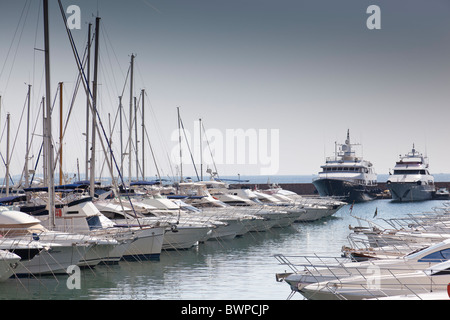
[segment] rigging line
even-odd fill
[[[27,109],[28,98],[29,100],[28,93],[27,92],[27,97],[24,103],[24,104],[17,129],[17,130],[10,157],[10,159],[7,159],[9,163],[11,161],[12,155],[14,151],[15,147],[15,146],[21,125],[25,111],[26,107]],[[18,186],[19,184],[20,186],[23,177],[24,175],[24,173],[25,165],[24,168],[22,171],[21,177],[20,177]],[[26,161],[28,160],[26,159],[25,159]]]
[[[34,180],[35,174],[39,163],[39,159],[42,151],[43,149],[43,145],[42,143],[39,151],[38,156],[39,157],[37,157],[34,169],[33,174],[30,180],[30,186],[31,186]]]
[[[104,27],[102,28],[103,34],[104,32],[105,37],[108,41],[109,43],[115,58],[117,64],[120,71],[122,75],[123,78],[124,74],[124,73],[121,67],[121,65],[119,59],[118,59],[115,51],[109,36],[108,31],[108,24],[104,22],[103,25]]]
[[[23,8],[17,25],[9,48],[1,71],[0,72],[0,80],[2,76],[11,51],[13,45],[21,22],[22,20],[23,15],[25,11],[25,9],[28,3],[28,1],[26,1]]]
[[[42,142],[40,147],[34,168],[33,174],[30,180],[30,186],[32,185],[39,161],[40,156],[43,148],[43,142]],[[33,143],[34,138],[37,125],[39,118],[39,116],[37,116],[33,130],[33,132],[31,136],[31,140],[29,146],[30,146],[30,148]],[[39,105],[39,109],[37,114],[40,115],[41,111],[41,109],[43,106],[43,102],[41,99],[41,103]]]
[[[118,109],[117,107],[117,109],[112,127],[110,126],[110,135],[109,139],[112,140],[112,132],[114,132],[115,127],[120,110],[120,104]],[[106,160],[104,157],[101,168],[101,174],[103,171],[103,169],[106,162]]]
[[[33,50],[33,54],[32,71],[32,85],[33,83],[31,95],[33,96],[33,100],[35,96],[35,89],[36,69],[36,50]],[[35,29],[34,44],[33,48],[37,48],[37,38],[40,22],[40,18],[41,10],[35,10],[38,12],[36,24]],[[40,0],[37,8],[41,8],[41,1],[43,0]]]
[[[90,89],[89,84],[86,85],[87,80],[85,75],[75,43],[70,30],[68,27],[64,9],[62,5],[61,0],[58,0],[62,16],[73,52],[79,72],[83,75],[83,85],[86,91],[91,98],[93,98],[92,93]],[[119,173],[119,177],[124,187],[125,185],[122,173],[115,158],[114,154],[108,139],[107,140],[107,135],[100,117],[98,110],[94,110],[94,107],[89,103],[92,110],[96,111],[95,114],[97,117],[99,126],[97,126],[97,131],[101,132],[105,138],[108,148],[111,157],[113,161],[117,171]],[[135,210],[134,206],[128,193],[127,192],[127,197],[129,201],[131,207],[136,218],[137,218],[137,214]],[[106,154],[106,150],[104,147],[102,139],[99,139],[102,145],[104,151]],[[141,221],[137,219],[139,225],[142,229]],[[108,159],[108,164],[111,172],[112,170],[111,166]]]
[[[41,109],[43,105],[42,104],[42,100],[40,104],[39,102],[39,108],[37,113],[38,117],[37,115],[33,129],[33,132],[32,132],[30,141],[29,146],[30,149],[27,151],[30,151],[31,147],[33,144],[33,142],[35,134],[37,127],[38,122],[40,119]]]
[[[155,156],[153,148],[148,134],[147,129],[148,128],[144,127],[144,130],[146,134],[148,144],[151,151],[152,156],[155,166],[160,182],[161,182],[161,176],[157,162]]]
[[[203,132],[206,138],[206,143],[207,141],[208,148],[210,152],[211,157],[214,167],[216,173],[218,178],[220,178],[218,172],[214,159],[210,146],[208,137],[207,136],[206,131],[204,127],[203,123],[202,121],[202,125],[201,123],[203,130]]]
[[[4,180],[3,184],[4,184],[0,190],[2,191],[3,194],[4,190],[6,190],[6,185],[5,181],[7,180],[7,177],[4,177],[3,182]],[[6,163],[2,153],[0,151],[0,156],[4,165],[6,166]],[[14,182],[12,178],[11,173],[9,173],[9,178],[12,183],[13,185],[14,183]]]
[[[147,98],[147,103],[150,107],[150,110],[152,117],[155,121],[155,125],[157,134],[159,139],[159,142],[164,150],[167,160],[169,168],[170,171],[172,176],[167,175],[172,179],[172,182],[175,182],[175,174],[173,170],[173,164],[170,158],[168,149],[166,147],[166,143],[163,142],[163,139],[161,134],[162,130],[157,117],[155,113],[155,111],[151,102],[150,98],[148,97],[147,90],[144,92]]]
[[[9,159],[6,159],[6,163],[3,161],[5,165],[11,161],[12,157],[15,147],[17,140],[23,117],[27,102],[27,100],[26,98],[19,121],[19,125],[18,125],[15,138],[12,146],[10,155]],[[11,174],[10,176],[11,180],[14,185],[14,181],[12,179]],[[3,132],[2,135],[3,137]],[[0,153],[1,155],[1,151]],[[3,159],[3,155],[2,158]]]
[[[113,81],[112,82],[114,83],[115,91],[116,92],[118,91],[118,87],[117,82],[114,71],[117,68],[113,68],[112,60],[110,56],[110,52],[108,49],[108,43],[107,43],[105,27],[102,28],[103,33],[102,34],[106,36],[104,37],[102,37],[103,43],[104,41],[104,46],[107,57],[108,63],[109,61],[110,70],[112,70],[111,74],[112,76]],[[120,70],[120,65],[118,62],[118,67],[121,72],[122,78],[124,75],[121,69]]]
[[[194,168],[195,171],[197,176],[197,179],[200,180],[198,173],[193,157],[189,143],[187,137],[184,126],[182,119],[180,117],[180,122],[182,127],[185,138],[186,144],[187,144],[190,155]]]
[[[16,49],[14,54],[13,61],[11,66],[6,84],[6,86],[4,90],[6,91],[7,88],[9,83],[14,66],[16,60],[17,54],[21,40],[25,26],[31,3],[31,1],[29,6],[28,4],[28,9],[27,9],[23,24],[22,29],[20,33]]]
[[[78,92],[81,80],[81,75],[78,73],[74,91],[68,113],[64,128],[62,135],[63,140],[64,139],[66,131],[73,108],[75,102],[76,96]],[[60,145],[58,150],[56,154],[56,158],[54,164],[54,170],[55,170],[58,164],[59,158],[61,155],[61,150],[62,146]],[[86,45],[85,52],[83,58],[84,63],[83,65],[85,66],[87,62],[87,47]]]

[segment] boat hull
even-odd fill
[[[343,206],[341,205],[334,205],[336,206],[331,206],[323,207],[319,206],[315,207],[314,206],[308,207],[303,207],[306,211],[306,213],[294,221],[297,222],[310,222],[319,220],[333,215]]]
[[[162,248],[165,230],[165,227],[155,227],[153,228],[144,228],[136,233],[136,239],[129,246],[123,256],[122,260],[132,261],[149,260],[159,260]]]
[[[205,238],[211,232],[212,228],[201,226],[196,227],[196,226],[180,226],[175,229],[167,231],[164,236],[164,240],[162,248],[164,250],[180,250],[189,249],[196,245],[201,240]]]
[[[435,191],[434,185],[419,185],[416,183],[388,183],[387,186],[390,192],[392,197],[392,201],[399,202],[424,201],[427,200],[431,200]]]
[[[82,260],[86,252],[90,249],[89,245],[82,246],[82,245],[77,246],[67,245],[59,245],[46,250],[45,249],[41,251],[30,260],[21,260],[14,272],[17,277],[27,276],[63,274],[67,274],[67,269],[69,266],[76,265]]]
[[[10,252],[2,250],[1,252],[0,250],[0,282],[4,281],[11,277],[14,274],[15,270],[13,270],[17,267],[17,263],[21,260],[19,256]]]
[[[376,197],[376,186],[367,186],[359,184],[354,183],[350,181],[345,180],[331,179],[326,178],[322,179],[318,179],[313,181],[313,183],[318,192],[320,196],[325,197],[336,197],[341,199],[347,202],[362,202],[374,200]]]

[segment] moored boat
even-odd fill
[[[353,147],[357,145],[350,142],[350,134],[348,129],[346,139],[344,144],[339,144],[339,150],[336,144],[335,157],[328,157],[325,164],[321,166],[322,170],[319,174],[318,178],[314,179],[313,183],[321,197],[336,197],[350,203],[355,202],[360,202],[369,201],[375,199],[378,190],[377,177],[372,163],[355,154]]]
[[[432,199],[435,192],[434,178],[429,171],[429,167],[428,158],[421,153],[417,151],[413,145],[412,150],[406,154],[400,157],[387,181],[386,185],[390,192],[392,197],[392,200],[397,202],[414,201],[422,201]]]

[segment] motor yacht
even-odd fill
[[[429,167],[428,158],[421,153],[417,151],[413,145],[412,150],[405,155],[401,156],[399,161],[397,161],[392,173],[387,180],[386,185],[392,196],[392,201],[402,202],[411,201],[420,201],[432,199],[436,189],[435,190],[434,178],[429,171]]]
[[[315,283],[305,286],[301,292],[304,297],[311,300],[357,300],[417,294],[416,295],[428,294],[433,292],[446,290],[450,280],[450,261],[438,263],[433,263],[428,267],[418,270],[406,270],[396,273],[377,273],[379,269],[373,269],[373,273],[368,275],[360,275]]]
[[[371,280],[375,274],[380,277],[419,271],[429,268],[438,263],[444,262],[450,259],[450,239],[449,239],[430,246],[423,248],[395,258],[377,259],[372,259],[364,261],[353,261],[349,259],[321,257],[302,257],[302,263],[295,265],[294,272],[290,274],[286,274],[282,277],[285,282],[288,283],[293,291],[297,291],[303,294],[303,289],[308,286],[315,283],[339,281],[339,280],[354,277],[365,277]],[[280,261],[289,261],[284,257],[276,257]],[[297,270],[300,265],[303,270]],[[293,267],[293,264],[287,264]]]
[[[352,144],[350,140],[350,134],[348,129],[346,139],[344,144],[336,144],[334,157],[327,157],[325,164],[321,166],[322,170],[313,181],[313,183],[320,196],[325,197],[336,197],[350,203],[374,200],[378,191],[377,179],[377,175],[371,162],[363,159],[361,156],[357,156],[353,148],[356,144]]]
[[[10,251],[18,254],[21,258],[18,266],[14,272],[17,275],[26,275],[67,273],[67,268],[72,265],[78,265],[85,262],[86,257],[88,253],[97,243],[97,239],[63,232],[50,231],[43,226],[40,220],[22,212],[0,208],[0,230],[2,237],[0,244],[1,249]]]

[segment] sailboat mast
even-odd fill
[[[142,180],[145,181],[145,137],[145,129],[144,106],[144,102],[145,90],[143,89],[141,90],[142,106],[142,140],[141,146],[142,144],[142,164],[141,162],[142,168]]]
[[[181,121],[179,107],[177,107],[178,121],[179,140],[179,146],[180,164],[180,182],[183,182],[183,171],[182,154],[181,136]]]
[[[49,29],[49,23],[48,0],[43,0],[44,22],[44,36],[45,68],[46,90],[46,96],[45,100],[46,104],[46,131],[45,138],[47,141],[47,155],[46,159],[47,165],[47,176],[48,196],[49,200],[48,205],[50,227],[55,227],[55,203],[54,182],[53,159],[53,148],[51,136],[52,131],[51,114],[51,102],[50,59]]]
[[[7,197],[9,196],[9,192],[10,186],[9,188],[10,172],[9,168],[10,164],[10,119],[10,115],[8,112],[6,120],[7,122],[7,142],[6,161],[6,178],[5,176],[6,182],[6,195]]]
[[[199,135],[200,139],[199,144],[200,142],[200,161],[201,181],[203,181],[203,156],[202,139],[202,126],[201,124],[202,120],[200,117],[199,122]]]
[[[137,99],[138,98],[134,97],[134,115],[135,133],[135,153],[136,161],[135,159],[136,165],[136,179],[138,179],[139,175],[139,166],[138,147],[138,139],[137,120]]]
[[[134,59],[135,57],[132,53],[131,57],[130,76],[130,95],[129,116],[129,138],[128,145],[129,167],[129,175],[128,180],[129,178],[129,183],[131,186],[132,168],[132,130],[133,108],[133,83],[134,63]]]
[[[120,173],[123,173],[123,162],[124,158],[123,145],[122,133],[123,131],[122,126],[123,128],[122,119],[122,114],[123,110],[122,101],[122,96],[119,96],[119,112],[120,136],[120,161],[121,159],[120,166]]]
[[[60,130],[59,141],[60,145],[59,164],[59,184],[62,185],[63,183],[63,171],[62,167],[63,163],[62,161],[63,149],[63,82],[59,82],[60,96]]]
[[[98,16],[96,19],[95,39],[94,68],[93,93],[93,104],[92,127],[92,140],[90,166],[90,196],[94,198],[95,192],[95,151],[96,133],[96,129],[97,121],[96,123],[97,103],[97,92],[98,70],[98,64],[99,42],[100,18]]]
[[[91,113],[90,106],[90,100],[89,102],[90,97],[88,92],[87,90],[86,99],[86,135],[85,158],[85,179],[88,179],[89,173],[89,125],[90,111]],[[89,22],[88,29],[87,53],[87,83],[89,86],[90,80],[90,58],[91,36],[91,30],[92,24],[90,23]]]
[[[27,102],[27,124],[26,139],[26,143],[25,164],[25,170],[24,168],[25,174],[25,186],[29,188],[29,130],[30,114],[30,110],[31,90],[32,85],[28,85],[28,92],[27,97],[28,95]]]

